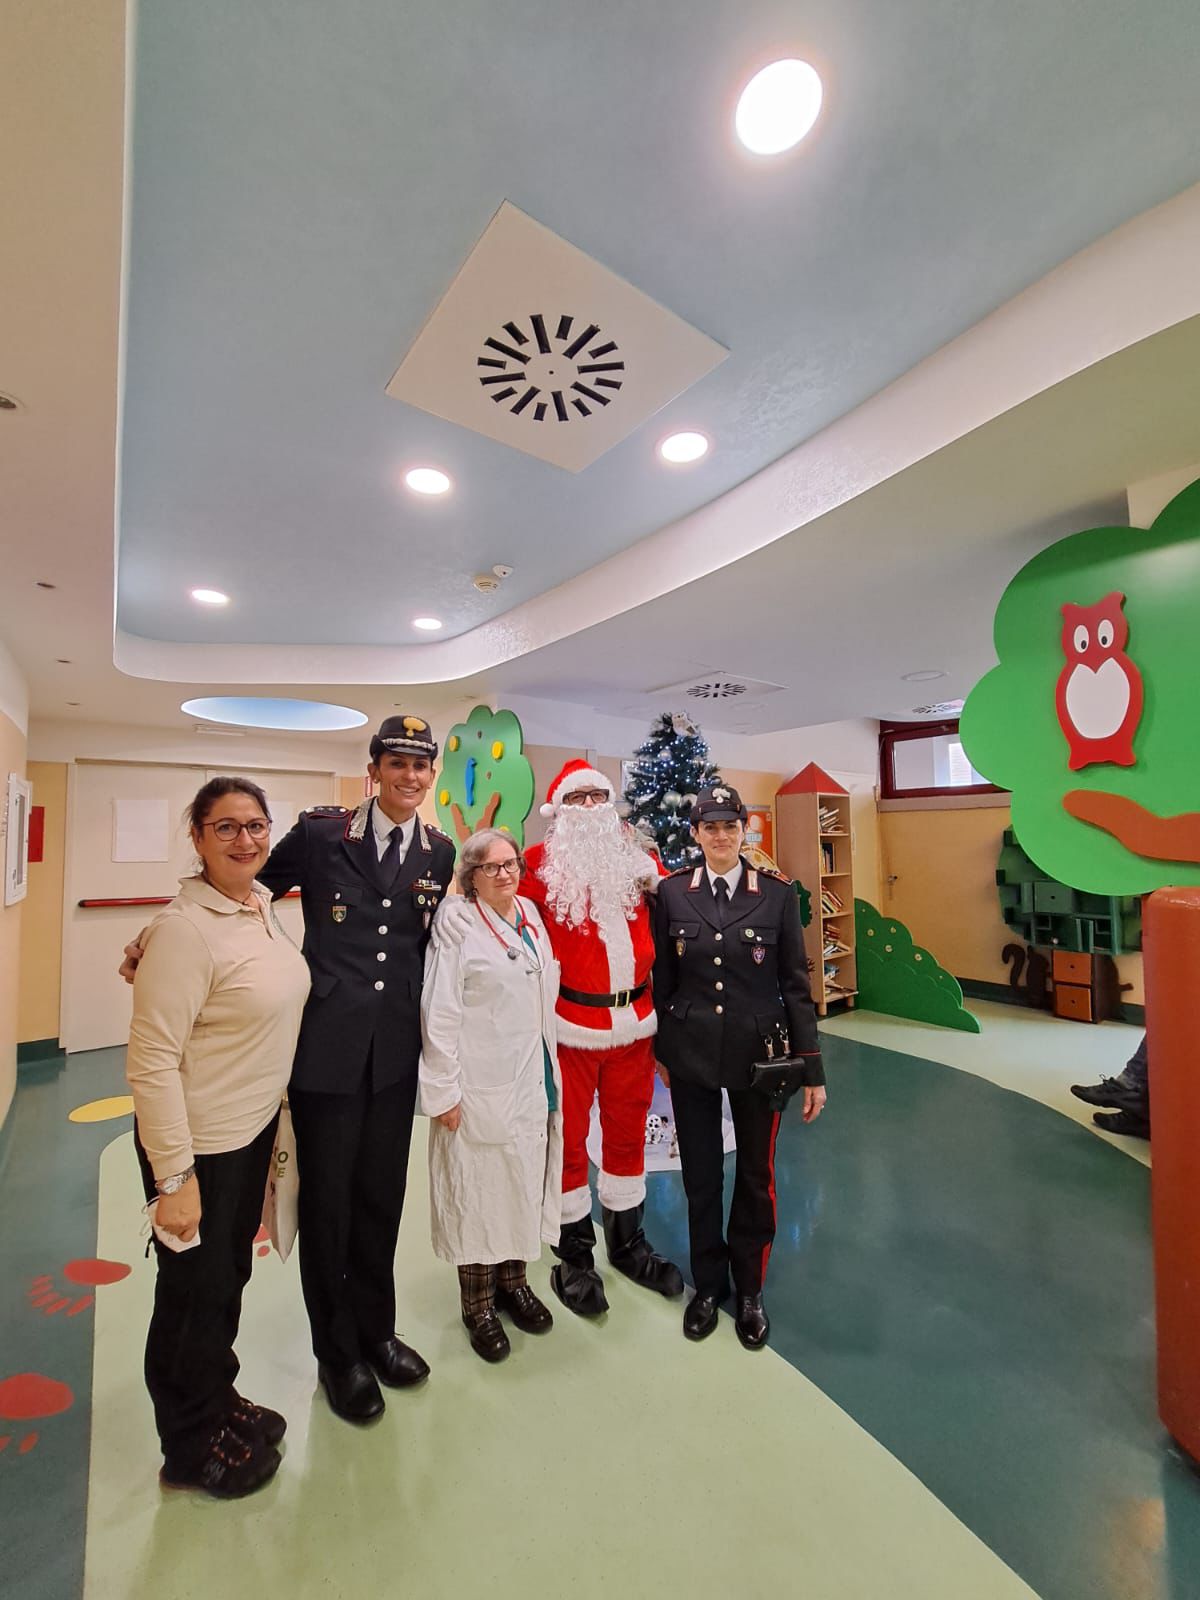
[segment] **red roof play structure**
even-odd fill
[[[810,763],[777,791],[778,794],[818,793],[823,794],[848,794],[847,790],[830,777],[826,772],[814,763]]]

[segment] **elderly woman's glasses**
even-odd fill
[[[266,818],[256,818],[241,824],[231,819],[222,819],[215,822],[205,822],[199,826],[212,828],[217,839],[227,843],[237,838],[243,829],[252,840],[262,840],[269,835],[271,824]]]
[[[483,863],[477,870],[482,871],[488,878],[495,879],[502,874],[516,876],[520,875],[522,864],[519,858],[513,858],[499,863],[493,862]]]

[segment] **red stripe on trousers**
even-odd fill
[[[769,1147],[768,1169],[769,1173],[769,1193],[772,1209],[772,1221],[773,1231],[777,1223],[777,1214],[775,1168],[776,1141],[781,1118],[781,1112],[774,1112]],[[773,1241],[773,1239],[764,1246],[762,1257],[760,1287],[765,1287],[766,1272]]]

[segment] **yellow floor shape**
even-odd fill
[[[514,1355],[501,1367],[489,1368],[471,1352],[458,1320],[455,1276],[429,1250],[423,1126],[418,1123],[398,1265],[402,1332],[430,1360],[434,1375],[420,1392],[389,1396],[387,1416],[365,1431],[335,1419],[316,1389],[295,1264],[257,1258],[242,1320],[242,1391],[284,1412],[290,1424],[283,1467],[270,1487],[245,1501],[226,1504],[158,1489],[156,1441],[140,1376],[154,1266],[141,1260],[138,1184],[130,1134],[117,1139],[102,1155],[98,1253],[139,1263],[120,1293],[98,1301],[85,1593],[87,1600],[196,1600],[315,1596],[441,1600],[475,1595],[620,1600],[662,1595],[823,1600],[1029,1600],[1032,1592],[900,1464],[777,1354],[743,1352],[727,1317],[706,1344],[688,1345],[680,1334],[680,1309],[607,1273],[612,1308],[603,1326],[574,1320],[550,1298],[544,1262],[530,1276],[556,1310],[556,1327],[540,1340],[513,1333]]]

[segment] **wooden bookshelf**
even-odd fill
[[[776,797],[776,850],[781,871],[803,884],[812,897],[812,918],[804,933],[814,1002],[819,1016],[824,1017],[833,1004],[855,1005],[857,977],[850,814],[850,798],[846,793],[781,791]]]

